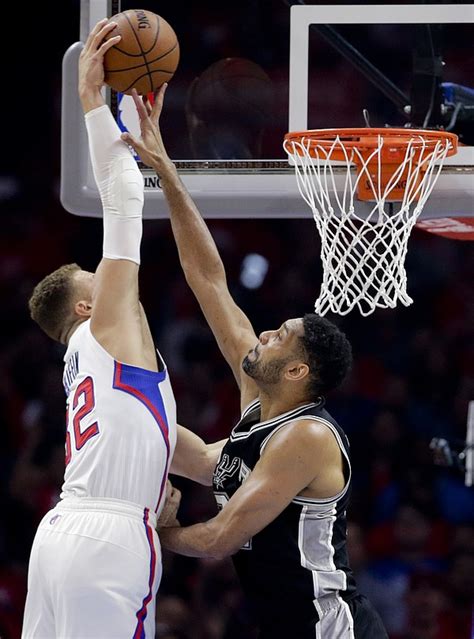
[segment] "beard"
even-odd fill
[[[242,363],[242,369],[247,375],[258,383],[265,386],[275,385],[280,381],[281,373],[284,367],[290,360],[287,358],[278,359],[267,363],[263,363],[257,359],[252,361],[250,360],[248,355],[246,355]]]

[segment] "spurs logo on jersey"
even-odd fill
[[[214,483],[217,488],[224,488],[224,482],[235,474],[239,468],[241,460],[235,456],[230,463],[229,455],[224,454],[221,458],[217,467],[214,472]]]
[[[243,461],[244,460],[240,460],[239,479],[240,483],[243,484],[251,473],[251,471]]]
[[[251,471],[241,458],[235,457],[230,461],[229,455],[223,454],[215,470],[213,479],[215,489],[223,488],[226,481],[227,481],[238,472],[238,478],[241,485],[247,479]],[[218,492],[217,489],[214,493],[219,510],[225,507],[229,499],[228,495],[224,492]],[[242,548],[242,550],[246,550],[251,549],[251,538]]]

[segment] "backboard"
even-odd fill
[[[460,135],[462,145],[458,154],[448,159],[423,214],[424,218],[474,217],[474,90],[470,73],[474,65],[474,4],[336,5],[274,1],[271,12],[265,0],[224,4],[209,0],[187,6],[168,0],[140,2],[140,7],[160,14],[176,29],[182,52],[179,69],[169,85],[161,125],[166,146],[194,200],[205,217],[251,218],[311,217],[311,211],[299,194],[293,170],[281,145],[286,131],[315,128],[363,126],[368,120],[371,126],[441,125]],[[131,0],[82,0],[80,39],[67,50],[63,63],[61,201],[67,210],[78,215],[101,216],[101,208],[88,157],[86,133],[77,93],[77,65],[82,43],[93,25],[101,18],[135,6]],[[157,175],[143,167],[146,187],[145,218],[167,217],[167,209]],[[107,98],[121,126],[136,132],[137,121],[129,98],[107,91]]]

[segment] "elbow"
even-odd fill
[[[197,264],[195,260],[189,260],[189,261],[182,257],[181,260],[181,264],[187,284],[193,289],[205,285],[211,287],[215,287],[220,283],[226,281],[225,271],[221,262],[220,261],[206,264]]]
[[[187,284],[193,292],[197,295],[199,291],[203,290],[203,287],[208,285],[208,282],[206,278],[202,273],[198,272],[196,268],[191,265],[187,265],[182,262],[182,267],[185,278]]]

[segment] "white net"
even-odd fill
[[[441,170],[443,161],[452,147],[449,140],[443,138],[430,145],[419,135],[407,141],[406,154],[389,180],[382,179],[384,137],[379,134],[376,147],[363,155],[358,148],[347,148],[338,135],[330,145],[321,146],[315,139],[301,137],[298,141],[285,139],[284,148],[294,163],[299,192],[311,208],[321,239],[321,257],[323,268],[323,278],[319,296],[315,303],[315,312],[322,316],[330,311],[344,316],[357,306],[362,315],[368,315],[378,308],[394,308],[399,301],[407,307],[413,301],[407,293],[407,278],[404,266],[409,236],[435,184]],[[370,202],[359,203],[356,196],[362,179],[370,194]],[[334,170],[333,159],[336,154],[344,156],[343,165]],[[403,184],[402,201],[392,202],[395,195]],[[353,168],[356,161],[361,168],[357,174]]]

